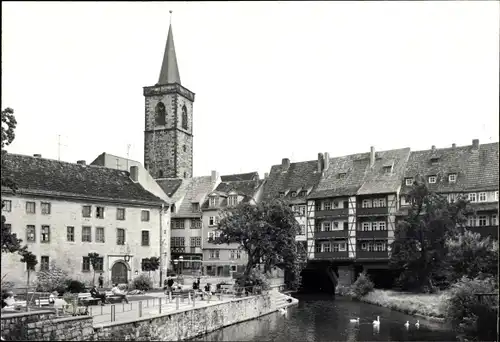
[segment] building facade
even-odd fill
[[[128,172],[101,167],[63,162],[36,157],[8,154],[2,171],[13,178],[19,187],[18,191],[14,194],[8,189],[2,188],[3,215],[9,228],[13,232],[27,244],[29,250],[37,257],[38,263],[34,271],[46,270],[56,266],[66,271],[72,277],[89,283],[93,277],[93,271],[88,256],[90,252],[98,253],[101,259],[95,271],[104,273],[105,285],[109,286],[112,282],[127,283],[135,276],[142,273],[142,260],[153,256],[161,257],[160,237],[162,230],[169,226],[168,203],[148,192]],[[2,276],[11,281],[25,283],[27,274],[26,266],[20,263],[18,255],[2,253]],[[154,280],[159,282],[160,271],[154,273]]]
[[[226,181],[219,183],[215,190],[208,194],[201,208],[202,212],[202,236],[203,258],[203,270],[205,275],[220,276],[230,276],[236,272],[243,272],[248,260],[246,252],[241,249],[239,244],[235,243],[227,244],[214,244],[213,241],[220,233],[218,226],[221,210],[233,207],[243,202],[254,204],[258,203],[261,199],[264,181],[251,177],[255,180],[240,180]],[[237,175],[222,176],[221,179],[245,179],[245,177]]]

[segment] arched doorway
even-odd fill
[[[121,284],[128,283],[128,269],[127,265],[123,262],[122,261],[118,261],[112,266],[111,275],[111,280],[114,285],[116,283]]]

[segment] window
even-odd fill
[[[456,182],[456,174],[452,173],[453,174],[449,174],[448,179],[450,183],[452,183]]]
[[[91,206],[83,206],[82,209],[82,216],[85,217],[91,217]]]
[[[344,230],[348,230],[349,224],[346,220],[344,223],[343,221],[343,228]]]
[[[98,257],[97,259],[96,257],[95,271],[103,271],[104,267],[103,266],[104,262],[104,258],[102,257]]]
[[[43,243],[49,243],[50,241],[50,226],[44,225],[42,225],[41,230],[41,238],[40,242]]]
[[[367,248],[367,243],[361,243],[361,250],[366,250]]]
[[[466,195],[466,196],[470,202],[477,202],[477,194],[475,193],[470,193]]]
[[[339,207],[339,202],[335,200],[332,202],[333,209],[334,208],[335,209]]]
[[[428,178],[428,182],[429,184],[433,184],[436,183],[437,179],[437,177],[435,176],[429,176]]]
[[[321,206],[322,202],[320,201],[315,201],[314,206],[315,206],[314,210],[317,211],[321,211]]]
[[[340,243],[338,244],[339,246],[339,251],[346,251],[346,243]]]
[[[317,242],[316,241],[315,248],[315,252],[317,253],[321,253],[321,249],[322,247],[321,243]]]
[[[305,197],[307,195],[307,191],[303,190],[304,191],[300,191],[299,196],[301,197]]]
[[[182,110],[182,128],[186,130],[188,129],[188,120],[187,109],[185,105],[183,105]]]
[[[26,202],[26,213],[29,214],[35,214],[36,210],[35,211],[36,206],[35,202]]]
[[[165,106],[162,102],[158,102],[156,106],[155,107],[155,124],[158,125],[165,125],[166,123],[166,110]]]
[[[26,231],[27,235],[27,242],[36,242],[36,229],[34,225],[27,225]]]
[[[9,212],[11,212],[12,208],[12,205],[11,200],[2,200],[2,211]]]
[[[412,186],[413,184],[413,180],[414,182],[413,178],[405,178],[405,185],[408,186]]]
[[[73,226],[68,226],[67,229],[67,241],[70,242],[74,242],[75,240],[75,231]]]
[[[201,237],[191,237],[190,240],[190,246],[193,247],[201,247]]]
[[[346,177],[346,173],[339,173],[338,175],[338,179],[345,179]]]
[[[328,242],[324,243],[323,244],[323,252],[330,252],[331,250],[331,244]]]
[[[337,243],[333,243],[332,250],[334,252],[338,252],[339,250],[339,244]]]
[[[40,270],[49,270],[49,256],[41,256],[41,261]]]
[[[379,230],[387,230],[386,226],[386,222],[382,221],[380,222],[379,223]]]
[[[235,253],[236,251],[235,250],[231,250],[230,255],[230,259],[235,259]]]
[[[82,229],[82,242],[92,242],[91,233],[91,227],[89,226],[83,226]]]
[[[408,203],[407,200],[406,196],[402,196],[400,197],[401,201],[401,206],[405,206],[410,204]]]
[[[343,230],[343,226],[339,223],[341,222],[335,221],[334,220],[332,230],[336,231]]]
[[[315,226],[315,232],[321,232],[321,222],[317,222]]]
[[[494,213],[491,217],[491,225],[496,226],[498,224],[497,221],[497,215],[495,214]]]
[[[292,197],[296,197],[297,195],[298,194],[294,191],[292,191],[291,194]]]
[[[371,226],[373,231],[377,231],[379,227],[378,222],[372,222]]]
[[[211,196],[209,199],[209,206],[212,207],[216,207],[217,205],[217,197],[215,196]]]
[[[238,204],[237,197],[237,195],[232,195],[228,197],[228,205],[230,206],[234,206]]]
[[[488,220],[487,216],[481,215],[480,217],[479,215],[478,221],[478,225],[481,226],[487,226],[488,224]]]
[[[202,221],[199,219],[194,219],[191,221],[191,225],[190,228],[193,229],[201,229],[202,227]]]
[[[362,231],[371,231],[371,226],[370,222],[363,222],[362,225]]]
[[[176,220],[172,220],[172,229],[184,229],[184,219],[174,219]]]
[[[362,208],[371,208],[372,206],[372,201],[369,199],[364,199],[362,202]]]
[[[44,215],[49,215],[51,212],[51,203],[43,202],[41,202],[41,213]]]
[[[209,255],[210,259],[219,259],[220,251],[218,250],[210,250]]]
[[[331,210],[331,202],[329,201],[324,201],[323,204],[323,210]]]
[[[480,192],[478,195],[478,201],[481,202],[486,202],[487,198],[486,196],[486,192]]]
[[[472,215],[471,215],[467,217],[467,226],[471,227],[475,227],[476,225],[476,217]]]
[[[306,233],[305,225],[303,224],[301,224],[300,227],[300,235],[305,235]]]
[[[125,209],[123,208],[117,208],[117,215],[116,219],[119,220],[125,220]]]
[[[329,222],[323,222],[323,231],[327,232],[331,231],[331,223]]]
[[[171,237],[171,247],[184,247],[185,245],[185,238],[183,237]]]
[[[386,250],[386,246],[385,242],[384,242],[379,241],[374,244],[374,251],[384,251]]]
[[[386,202],[385,198],[377,198],[379,199],[374,199],[373,202],[373,206],[374,208],[379,207],[386,207]]]
[[[163,170],[158,170],[158,178],[163,178]]]
[[[236,250],[236,257],[237,259],[241,259],[241,251],[240,250]]]
[[[298,206],[299,215],[301,216],[305,216],[306,212],[306,206],[302,205]]]
[[[100,206],[96,207],[96,218],[103,219],[104,219],[104,209],[106,208],[102,207],[98,207]]]
[[[187,149],[186,145],[183,145],[182,149],[183,147],[183,152],[186,152],[187,150]]]
[[[88,257],[83,257],[82,266],[82,272],[89,272],[90,270],[90,258]]]
[[[96,227],[96,236],[95,241],[99,243],[104,243],[105,241],[105,231],[103,227]]]
[[[141,245],[144,246],[149,246],[150,241],[149,236],[149,231],[145,230],[144,229],[141,233]]]
[[[116,229],[117,245],[124,245],[125,243],[125,230],[120,228],[118,228]]]
[[[149,221],[150,219],[150,212],[147,210],[141,210],[141,221]]]
[[[214,226],[218,224],[218,217],[214,216],[210,216],[209,219],[209,226]]]
[[[430,159],[432,165],[436,165],[439,161],[439,158],[437,157],[433,157],[432,159],[431,157],[431,161]]]
[[[28,268],[26,269],[29,269],[31,271],[35,271],[35,266],[31,265],[26,267]],[[36,255],[34,259],[37,260]]]
[[[392,166],[384,166],[383,168],[383,172],[386,173],[391,173],[392,171]]]

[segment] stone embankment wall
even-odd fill
[[[42,310],[43,311],[24,312],[9,314],[3,313],[1,319],[1,331],[2,337],[7,340],[53,341],[57,340],[76,341],[92,340],[94,333],[92,322],[92,318],[88,316],[68,317],[57,317],[52,311]]]
[[[134,340],[140,337],[147,340],[150,339],[168,341],[178,341],[191,338],[214,331],[223,327],[255,318],[275,311],[276,307],[273,302],[270,295],[262,295],[260,296],[246,297],[215,305],[186,310],[174,313],[137,320],[133,322],[118,322],[95,328],[95,339],[100,340],[125,340],[130,339]]]

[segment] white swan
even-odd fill
[[[408,329],[410,324],[409,325],[409,321],[405,321],[407,322],[403,325]]]
[[[377,316],[377,320],[374,320],[373,323],[374,326],[380,326],[380,320],[379,316]]]
[[[285,313],[287,312],[285,308],[280,308],[279,311],[279,313],[283,314],[287,314]]]
[[[416,324],[415,322],[415,327],[418,329],[420,326],[419,320],[417,320]]]
[[[359,317],[355,319],[350,319],[350,323],[359,323],[360,318]]]

